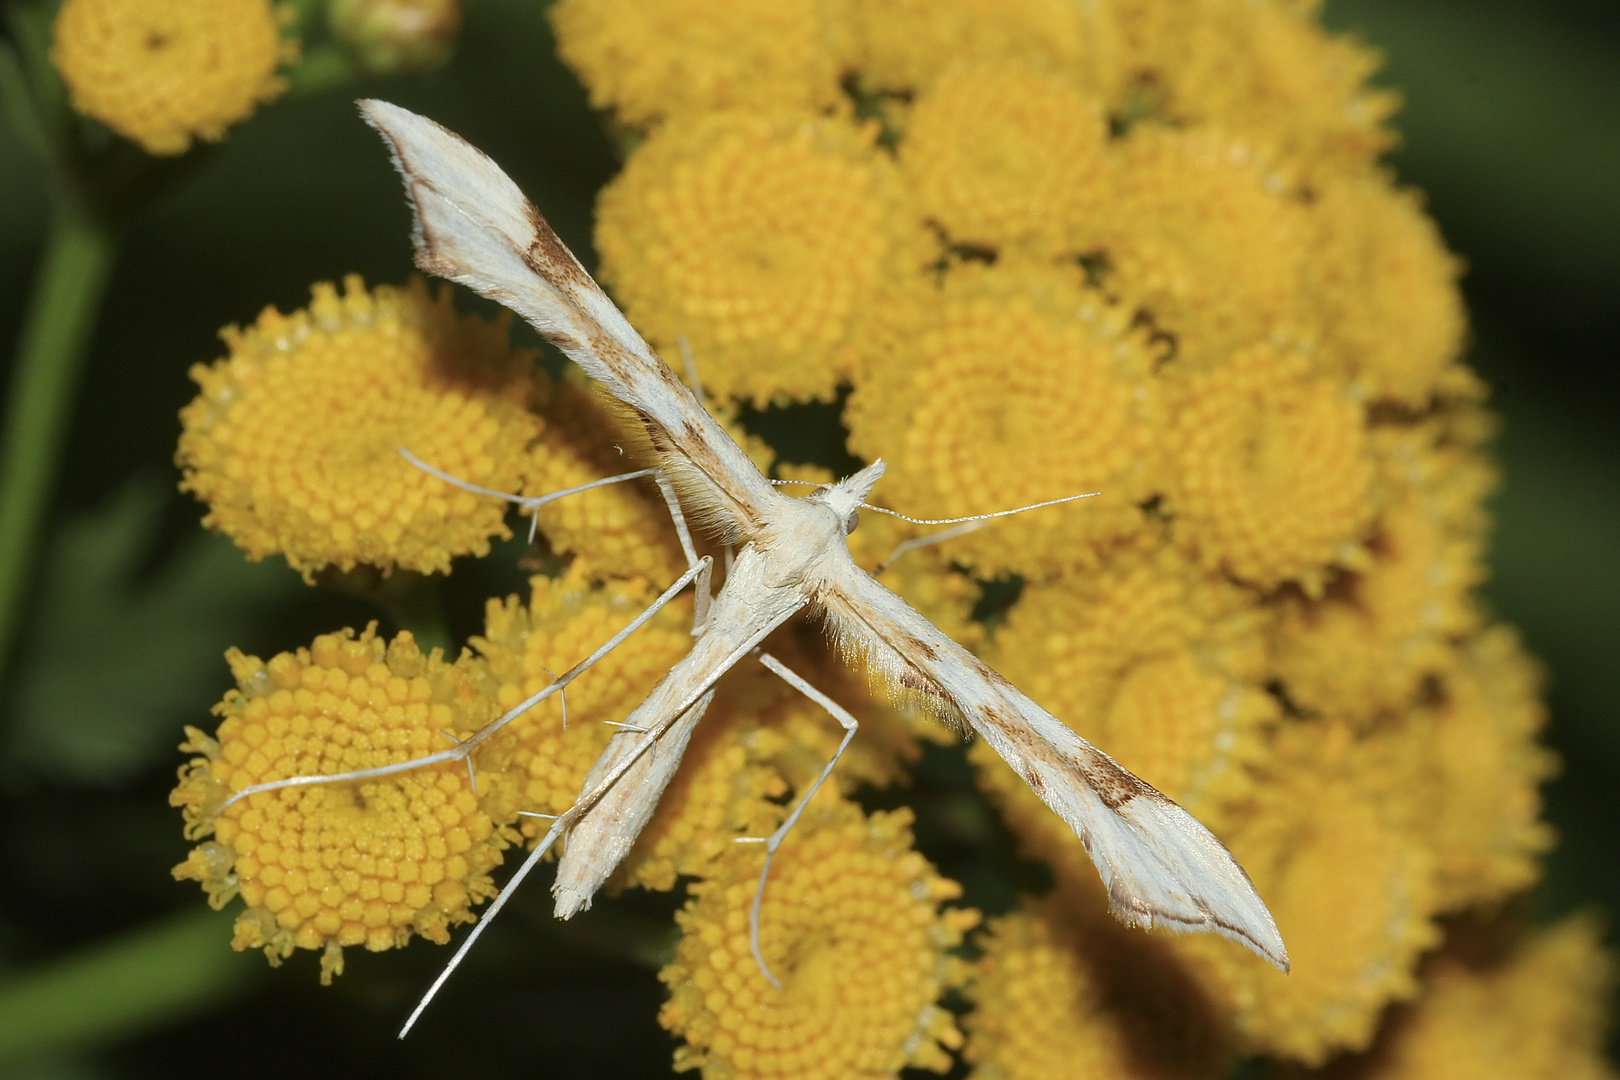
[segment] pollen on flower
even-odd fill
[[[1384,1005],[1417,995],[1416,964],[1421,953],[1439,940],[1434,861],[1428,849],[1406,831],[1359,774],[1360,766],[1348,727],[1332,723],[1291,730],[1277,748],[1278,771],[1259,788],[1249,818],[1224,837],[1266,902],[1288,947],[1292,966],[1286,977],[1252,954],[1209,935],[1189,935],[1169,942],[1206,976],[1210,991],[1231,1010],[1235,1028],[1251,1051],[1318,1065],[1337,1050],[1364,1048],[1371,1040]]]
[[[679,600],[667,606],[566,689],[566,727],[562,695],[554,695],[511,722],[497,741],[507,746],[521,810],[559,815],[573,804],[592,765],[618,729],[606,721],[622,722],[691,646],[691,604]],[[528,606],[511,597],[487,603],[484,635],[471,641],[499,682],[498,699],[502,710],[514,707],[591,654],[642,611],[659,593],[641,580],[593,582],[579,563],[558,578],[534,576]],[[523,831],[532,837],[546,831],[525,820]]]
[[[597,237],[604,281],[613,287],[631,320],[659,348],[672,356],[677,339],[684,334],[699,362],[705,388],[718,398],[737,397],[763,404],[777,398],[830,399],[849,371],[849,341],[866,296],[884,273],[928,262],[931,242],[921,225],[898,212],[901,195],[895,168],[874,144],[877,129],[834,117],[786,114],[774,119],[752,114],[717,113],[697,121],[665,124],[650,137],[599,199]]]
[[[470,656],[449,664],[437,652],[424,656],[407,632],[386,643],[370,627],[357,637],[350,631],[317,637],[310,648],[279,654],[267,663],[233,649],[226,655],[238,684],[215,709],[223,719],[213,738],[191,728],[182,749],[198,754],[182,770],[170,803],[183,808],[189,840],[213,834],[172,871],[177,879],[199,879],[217,909],[239,892],[247,908],[236,920],[233,948],[262,948],[274,966],[298,948],[323,950],[322,982],[341,970],[341,948],[361,945],[374,952],[404,945],[416,933],[442,945],[451,926],[474,919],[471,906],[495,894],[490,875],[510,840],[502,816],[485,807],[499,785],[483,769],[476,789],[464,762],[451,762],[366,781],[305,786],[255,794],[221,811],[225,799],[248,786],[300,775],[332,774],[394,764],[443,750],[456,738],[471,734],[495,715],[494,682]]]
[[[204,524],[226,534],[254,560],[279,552],[307,578],[324,566],[447,571],[452,556],[487,553],[491,536],[508,537],[504,501],[462,490],[413,466],[398,451],[403,446],[425,462],[470,483],[502,491],[516,491],[528,448],[543,426],[528,407],[545,389],[534,373],[531,354],[507,346],[505,321],[492,324],[455,314],[448,288],[432,299],[420,279],[403,289],[381,286],[370,292],[351,274],[341,295],[329,283],[314,286],[311,306],[287,316],[269,308],[246,331],[230,326],[222,333],[231,354],[209,366],[195,365],[190,373],[202,391],[184,410],[177,460],[185,474],[181,485],[210,506]]]
[[[286,87],[275,71],[296,50],[282,41],[275,7],[266,0],[66,0],[55,20],[52,59],[69,91],[74,108],[136,142],[153,155],[182,154],[195,139],[218,141],[230,125],[248,117],[260,104],[276,97]]]
[[[1209,130],[1180,131],[1140,124],[1119,144],[1110,169],[1108,213],[1097,216],[1082,237],[1083,250],[1099,250],[1106,266],[1106,284],[1129,302],[1140,306],[1157,329],[1176,337],[1179,358],[1186,361],[1217,357],[1234,346],[1279,337],[1298,338],[1310,330],[1303,283],[1311,227],[1305,207],[1289,194],[1287,183],[1244,141]]]
[[[1173,380],[1168,507],[1181,541],[1195,550],[1204,562],[1264,589],[1295,580],[1310,594],[1319,593],[1330,566],[1356,562],[1373,507],[1368,497],[1374,469],[1367,444],[1363,409],[1331,381],[1310,376],[1303,357],[1258,344],[1236,352],[1220,366]]]
[[[823,109],[837,100],[839,71],[830,47],[830,31],[822,5],[808,0],[734,0],[722,6],[700,0],[564,0],[551,8],[550,17],[562,58],[578,72],[591,91],[592,106],[613,109],[621,121],[637,126],[684,113],[726,107]]]
[[[953,243],[994,248],[1019,244],[1053,252],[1071,245],[1076,230],[1089,215],[1103,212],[1106,202],[1102,187],[1108,134],[1100,100],[1082,96],[1067,80],[1027,65],[956,69],[919,97],[910,115],[899,153],[904,173],[917,190],[920,208]]]
[[[889,462],[882,489],[884,501],[912,516],[955,519],[1093,491],[1098,496],[996,522],[951,542],[951,555],[987,577],[1008,572],[1047,577],[1071,567],[1092,565],[1107,546],[1146,524],[1137,503],[1150,495],[1159,479],[1154,434],[1161,419],[1148,342],[1129,328],[1127,315],[1078,283],[1079,275],[1004,259],[993,267],[962,265],[951,272],[940,297],[924,293],[911,298],[926,315],[912,318],[917,333],[886,333],[887,348],[867,362],[847,410],[851,448],[860,456]]]
[[[676,1069],[702,1068],[707,1076],[821,1078],[888,1077],[909,1065],[945,1072],[961,1039],[950,1014],[935,1004],[944,991],[962,984],[966,966],[948,953],[979,919],[972,909],[940,909],[940,904],[961,894],[957,884],[939,876],[911,846],[910,814],[905,810],[868,815],[825,790],[790,834],[772,868],[761,913],[761,950],[784,989],[774,989],[751,958],[749,916],[764,854],[758,844],[736,844],[711,867],[710,876],[694,885],[686,908],[677,917],[683,932],[675,960],[659,974],[672,993],[660,1015],[660,1023],[686,1041],[676,1054]]]

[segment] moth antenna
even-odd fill
[[[1036,509],[1100,495],[1100,490],[1035,503],[1011,509],[984,514],[946,519],[922,519],[911,517],[886,508],[861,502],[860,507],[901,519],[914,524],[931,525],[945,525],[986,520],[1013,515]]]

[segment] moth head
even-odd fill
[[[832,484],[816,488],[807,498],[825,504],[835,512],[843,524],[846,535],[853,532],[858,522],[858,508],[886,469],[886,465],[880,458],[861,470]]]

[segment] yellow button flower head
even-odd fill
[[[865,299],[882,275],[928,262],[931,242],[920,223],[899,212],[900,192],[895,168],[875,145],[876,128],[833,117],[786,113],[774,118],[738,113],[722,113],[659,128],[599,198],[597,235],[603,274],[636,326],[667,355],[674,355],[678,336],[687,335],[707,390],[718,399],[830,398],[849,370],[849,340]]]
[[[445,749],[451,737],[470,734],[496,715],[493,684],[480,664],[466,657],[454,664],[420,652],[408,632],[386,644],[370,627],[357,638],[352,631],[318,637],[310,648],[277,655],[267,663],[233,649],[226,656],[239,685],[215,709],[224,719],[213,738],[191,727],[182,749],[199,754],[183,770],[170,802],[184,808],[188,839],[214,835],[174,869],[175,877],[199,879],[217,908],[239,892],[248,908],[237,918],[233,948],[262,948],[273,965],[299,948],[323,950],[322,981],[342,970],[341,947],[361,944],[374,952],[403,945],[415,934],[445,944],[449,927],[474,919],[470,906],[495,894],[489,872],[501,862],[507,832],[482,804],[495,788],[486,773],[475,791],[464,763],[449,763],[364,782],[291,788],[254,795],[219,812],[224,799],[247,786],[299,775],[330,774],[392,764]]]
[[[1314,18],[1316,3],[1252,3],[1230,0],[1116,0],[1109,4],[1115,64],[1136,85],[1127,89],[1149,98],[1164,115],[1178,122],[1209,121],[1262,138],[1313,171],[1368,165],[1395,140],[1384,124],[1399,104],[1398,94],[1365,85],[1381,61],[1377,53],[1349,37],[1328,35]]]
[[[676,958],[659,976],[672,990],[659,1021],[687,1042],[676,1053],[676,1069],[700,1068],[711,1078],[783,1077],[800,1080],[890,1077],[906,1064],[946,1072],[961,1038],[949,1014],[934,1004],[943,991],[961,984],[965,966],[947,953],[979,919],[974,910],[938,908],[961,893],[956,883],[940,877],[911,846],[909,811],[865,815],[828,791],[820,794],[784,844],[771,872],[762,913],[761,951],[785,989],[773,989],[750,955],[748,920],[763,856],[760,845],[736,844],[692,890],[692,899],[677,917],[683,931]]]
[[[1258,686],[1264,671],[1263,620],[1243,591],[1219,579],[1204,575],[1168,549],[1118,556],[1097,573],[1072,577],[1054,585],[1026,588],[986,655],[992,664],[1061,719],[1203,819],[1215,824],[1222,807],[1248,798],[1255,784],[1249,768],[1268,757],[1267,730],[1276,718],[1276,705]],[[1034,852],[1083,877],[1087,862],[1068,830],[989,749],[975,745],[968,752],[1017,831]]]
[[[1310,376],[1303,357],[1259,344],[1234,353],[1222,365],[1172,380],[1175,416],[1168,443],[1172,460],[1167,504],[1179,537],[1210,567],[1221,566],[1236,577],[1263,588],[1294,580],[1312,594],[1319,592],[1330,567],[1358,561],[1363,534],[1374,509],[1368,497],[1373,474],[1361,409],[1334,381]]]
[[[1009,571],[1042,577],[1095,562],[1107,545],[1146,525],[1138,505],[1156,486],[1155,428],[1160,421],[1149,344],[1127,327],[1128,316],[1079,284],[1079,273],[1005,259],[992,268],[969,263],[953,269],[939,298],[922,291],[908,300],[916,316],[897,308],[892,317],[910,320],[916,331],[883,335],[891,344],[867,363],[847,409],[851,448],[866,459],[882,458],[890,464],[880,492],[887,503],[914,517],[960,517],[1099,490],[1100,496],[1002,521],[951,542],[951,555],[988,577]]]
[[[542,428],[527,406],[544,390],[533,373],[532,354],[507,346],[505,320],[493,324],[455,315],[448,287],[434,301],[419,279],[403,290],[382,285],[368,294],[358,276],[349,276],[342,296],[327,283],[314,286],[311,306],[287,316],[268,308],[251,328],[222,331],[230,356],[190,371],[202,393],[180,413],[183,427],[176,459],[184,471],[182,486],[210,505],[203,523],[231,537],[254,560],[279,552],[307,577],[328,564],[347,570],[358,564],[447,572],[452,556],[488,553],[490,536],[509,537],[502,500],[470,494],[416,469],[397,452],[401,446],[460,479],[497,490],[516,491],[528,448]]]
[[[669,511],[651,478],[593,489],[548,503],[539,511],[539,526],[555,552],[583,558],[593,572],[606,577],[646,579],[667,584],[687,569]],[[522,493],[535,497],[641,468],[646,462],[625,452],[638,444],[636,432],[621,430],[612,407],[603,402],[601,394],[571,374],[555,386],[544,414],[545,434],[532,448]]]
[[[1083,96],[1066,80],[1026,65],[956,69],[918,98],[899,148],[905,175],[916,188],[921,209],[953,243],[994,248],[1023,243],[1048,251],[1065,247],[1084,218],[1106,211],[1102,182],[1107,129],[1100,100]]]
[[[1290,599],[1275,634],[1276,668],[1291,701],[1308,711],[1364,721],[1410,704],[1421,693],[1423,681],[1453,665],[1455,641],[1480,627],[1480,613],[1470,594],[1484,579],[1485,518],[1481,502],[1494,485],[1494,473],[1472,445],[1460,443],[1444,424],[1428,421],[1418,424],[1374,427],[1368,436],[1379,465],[1378,494],[1385,505],[1368,543],[1370,557],[1319,600]]]
[[[511,767],[520,787],[520,809],[557,815],[571,807],[592,764],[618,729],[603,721],[622,721],[690,647],[690,604],[676,601],[665,608],[567,689],[567,725],[565,729],[562,701],[555,695],[512,722],[502,737],[510,742]],[[523,607],[515,597],[487,604],[484,635],[471,640],[498,680],[500,708],[507,710],[542,689],[595,650],[643,610],[660,592],[641,580],[592,583],[583,566],[576,564],[560,578],[532,577],[530,603]],[[535,822],[525,821],[524,832],[538,835]]]
[[[1443,701],[1434,709],[1429,734],[1431,749],[1423,756],[1434,772],[1416,809],[1415,830],[1435,847],[1442,905],[1449,909],[1496,901],[1533,884],[1540,872],[1538,857],[1554,845],[1553,829],[1538,820],[1541,808],[1539,785],[1557,771],[1557,757],[1536,741],[1547,715],[1540,700],[1541,674],[1510,629],[1498,626],[1469,641],[1458,665],[1443,678]]]
[[[1602,931],[1597,919],[1581,914],[1531,936],[1501,961],[1476,967],[1444,955],[1435,965],[1423,998],[1410,1012],[1397,1018],[1388,1037],[1367,1060],[1350,1064],[1340,1075],[1351,1080],[1611,1080],[1616,1074],[1605,1053],[1606,1008],[1615,980],[1615,959],[1601,949]]]
[[[1419,955],[1441,937],[1432,920],[1437,908],[1433,861],[1428,851],[1399,827],[1373,787],[1359,776],[1361,764],[1345,725],[1325,724],[1292,729],[1278,748],[1277,769],[1259,789],[1251,818],[1224,838],[1266,901],[1288,946],[1293,968],[1286,977],[1248,952],[1207,934],[1175,938],[1169,943],[1205,972],[1210,991],[1232,1011],[1235,1026],[1250,1050],[1316,1065],[1338,1050],[1364,1048],[1372,1038],[1382,1009],[1391,1001],[1409,999],[1417,993],[1415,970]]]
[[[1384,176],[1371,172],[1320,184],[1312,216],[1316,225],[1315,256],[1309,261],[1310,286],[1324,321],[1323,352],[1353,379],[1357,392],[1366,397],[1390,399],[1411,408],[1424,408],[1433,392],[1465,390],[1472,377],[1454,366],[1462,350],[1466,319],[1456,281],[1460,269],[1458,260],[1449,253],[1415,192],[1394,190]]]
[[[1026,62],[1057,72],[1094,69],[1098,58],[1094,12],[1064,0],[836,0],[845,31],[840,43],[848,50],[847,64],[868,88],[896,91],[920,91],[953,66],[981,63]]]
[[[614,109],[620,121],[637,126],[681,114],[726,107],[823,109],[837,99],[839,72],[830,45],[823,5],[812,0],[731,0],[723,6],[699,0],[562,0],[549,12],[561,56],[590,87],[593,107]]]
[[[981,1080],[1065,1080],[1078,1076],[1128,1080],[1217,1075],[1229,1051],[1195,1002],[1155,978],[1169,971],[1139,935],[1122,951],[1119,931],[1101,911],[1101,892],[1088,883],[1085,891],[1061,887],[1041,902],[994,921],[977,941],[983,950],[966,993],[976,1006],[963,1021],[968,1033],[963,1054]],[[1136,1012],[1145,994],[1153,997],[1152,1011],[1174,1010],[1174,1035],[1144,1023]],[[1081,927],[1099,915],[1103,922]]]
[[[286,87],[275,71],[293,50],[281,40],[276,12],[268,0],[66,0],[55,21],[52,59],[70,92],[74,107],[141,145],[151,154],[172,155],[184,152],[196,137],[212,142],[223,138],[226,128],[250,115],[259,105],[277,96]]]
[[[1136,126],[1119,146],[1113,165],[1108,213],[1097,216],[1084,238],[1103,252],[1109,287],[1142,308],[1158,329],[1176,337],[1181,358],[1215,358],[1234,346],[1283,335],[1296,338],[1307,331],[1303,287],[1310,223],[1304,206],[1289,194],[1286,182],[1243,141],[1208,130],[1177,131],[1146,124]]]

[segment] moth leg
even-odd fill
[[[692,636],[698,637],[706,627],[711,596],[712,560],[699,559],[689,529],[672,484],[661,471],[653,470],[654,478],[665,501],[675,527],[681,547],[690,568],[701,567],[696,583]]]
[[[532,545],[536,536],[538,524],[538,510],[549,502],[589,490],[655,474],[658,470],[651,468],[637,470],[532,497],[527,497],[487,488],[473,484],[425,462],[403,446],[398,446],[397,452],[416,468],[463,490],[504,500],[517,504],[521,512],[532,518],[528,539]]]
[[[465,760],[484,742],[509,723],[554,694],[562,694],[569,684],[604,657],[649,620],[687,586],[700,577],[706,581],[713,560],[706,556],[678,579],[648,607],[591,654],[545,687],[449,749],[398,763],[336,774],[297,776],[248,786],[235,793],[221,805],[219,812],[252,795],[291,787],[370,780],[447,762]]]
[[[757,966],[773,987],[780,991],[783,985],[771,971],[763,957],[760,945],[760,920],[763,898],[769,871],[782,842],[803,813],[810,800],[831,775],[836,765],[855,735],[859,725],[854,716],[768,653],[756,649],[756,655],[762,664],[789,684],[826,710],[844,728],[844,736],[832,757],[814,781],[810,784],[793,809],[777,830],[764,840],[766,855],[750,911],[750,947]]]

